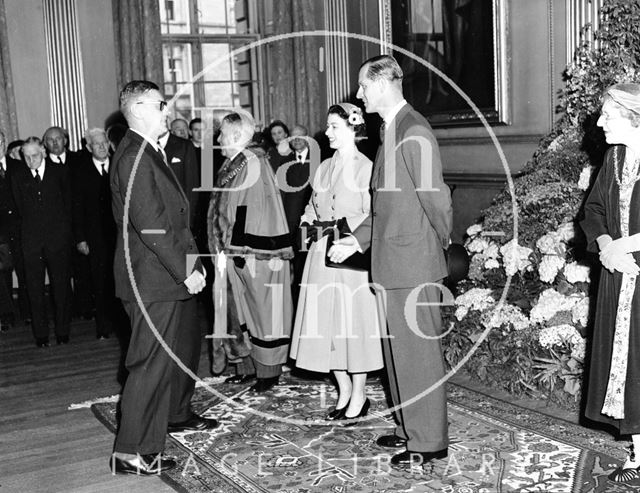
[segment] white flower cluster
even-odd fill
[[[564,275],[567,281],[573,284],[579,282],[589,282],[590,268],[587,266],[581,265],[576,262],[572,262],[567,264],[564,268]]]
[[[580,296],[566,296],[551,288],[541,293],[537,303],[532,309],[530,313],[530,319],[532,323],[544,322],[551,319],[556,313],[563,311],[571,311],[576,303],[580,300]]]
[[[484,310],[494,305],[496,300],[491,295],[492,291],[491,289],[477,288],[473,288],[456,298],[455,303],[457,307],[456,310],[455,315],[458,320],[462,320],[470,310]]]
[[[560,255],[564,256],[566,252],[566,244],[564,243],[563,238],[559,232],[555,230],[555,232],[548,233],[539,238],[536,243],[536,247],[539,249],[542,254],[549,255]]]
[[[500,248],[500,252],[502,255],[505,268],[507,275],[512,276],[518,272],[522,272],[532,264],[529,257],[533,252],[530,248],[518,245],[516,240],[512,239]]]
[[[542,347],[547,348],[551,348],[554,346],[559,346],[566,344],[571,346],[571,356],[580,361],[584,360],[586,341],[576,329],[571,325],[565,324],[555,326],[542,329],[539,334],[539,342]]]
[[[573,306],[571,311],[572,315],[572,322],[581,324],[584,327],[586,327],[588,320],[590,301],[590,297],[586,296],[582,298]]]
[[[565,258],[563,256],[553,255],[544,255],[539,266],[539,275],[542,282],[548,283],[552,283],[560,270],[563,268],[566,262]]]
[[[499,328],[503,326],[510,326],[518,331],[528,328],[530,324],[529,318],[525,315],[519,307],[509,304],[503,304],[500,309],[497,308],[486,313],[482,317],[481,322],[485,328]]]

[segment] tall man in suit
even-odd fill
[[[167,131],[158,140],[160,146],[164,149],[169,165],[179,181],[188,198],[190,206],[190,213],[189,222],[193,230],[198,193],[192,191],[199,186],[200,176],[200,170],[195,149],[191,142],[185,138],[180,137],[171,132]]]
[[[14,258],[19,250],[11,242],[14,235],[13,206],[12,194],[10,186],[10,175],[20,163],[16,163],[9,155],[5,156],[7,145],[4,133],[0,129],[0,246],[3,250],[0,255],[0,292],[4,295],[0,297],[0,331],[9,330],[15,321],[15,311],[12,301],[11,294],[13,290],[13,279],[12,275],[14,262]]]
[[[132,81],[125,85],[120,94],[120,107],[130,127],[113,157],[110,178],[113,212],[118,230],[114,264],[116,295],[122,300],[131,322],[132,334],[126,362],[129,373],[121,398],[121,418],[110,463],[112,472],[150,475],[176,466],[175,461],[161,457],[167,429],[171,432],[209,429],[217,426],[216,420],[203,418],[192,412],[190,405],[195,383],[178,368],[156,337],[155,331],[182,362],[192,371],[197,371],[200,349],[199,326],[193,308],[193,296],[205,286],[205,274],[198,265],[188,271],[187,254],[198,254],[189,226],[189,202],[179,182],[166,160],[158,139],[166,130],[166,104],[156,84],[148,81]],[[153,322],[153,328],[148,325],[145,315]],[[136,292],[142,303],[137,302]]]
[[[409,467],[447,456],[448,436],[446,397],[444,382],[412,403],[404,404],[422,394],[444,376],[444,366],[439,337],[443,331],[439,305],[442,292],[440,286],[447,273],[444,249],[449,246],[452,223],[451,193],[443,181],[438,145],[427,121],[405,101],[402,91],[402,71],[394,57],[383,55],[368,60],[360,67],[357,97],[363,101],[367,112],[380,114],[384,121],[384,136],[374,164],[371,181],[372,203],[370,216],[348,237],[337,242],[330,254],[334,261],[341,261],[357,250],[371,248],[373,282],[384,287],[386,305],[382,291],[377,293],[381,316],[387,319],[388,338],[383,338],[383,350],[392,399],[395,406],[400,406],[396,413],[399,422],[394,434],[378,437],[379,446],[407,449],[391,458],[391,465],[398,467]]]
[[[72,242],[71,227],[71,182],[68,168],[47,164],[45,158],[45,149],[38,137],[30,137],[23,143],[22,150],[27,166],[18,170],[11,178],[11,184],[19,228],[19,234],[24,260],[26,286],[31,308],[32,327],[37,347],[48,347],[48,326],[46,314],[45,289],[45,267],[48,272],[55,310],[55,332],[58,344],[65,344],[69,342],[71,293],[70,283],[71,271],[71,246]]]
[[[85,131],[85,138],[90,154],[85,155],[72,171],[73,219],[73,227],[76,249],[89,260],[92,287],[95,298],[96,312],[96,338],[101,339],[108,338],[113,329],[119,329],[118,325],[126,324],[126,317],[122,317],[122,308],[115,296],[115,289],[113,273],[113,262],[117,232],[111,208],[111,193],[109,185],[109,143],[104,128],[92,128]]]
[[[42,140],[47,151],[46,164],[52,166],[63,165],[67,167],[70,174],[78,166],[82,156],[85,153],[69,151],[69,139],[67,130],[58,126],[51,126],[44,132]],[[87,258],[74,249],[72,250],[73,281],[73,307],[76,315],[83,315],[85,319],[90,319],[93,308],[93,303],[91,294],[90,267]]]
[[[307,128],[301,125],[295,125],[292,130],[289,144],[293,152],[286,157],[276,172],[279,187],[281,192],[283,205],[294,251],[294,258],[292,262],[293,272],[292,293],[294,308],[297,304],[298,298],[306,257],[306,250],[300,248],[298,237],[300,219],[309,200],[311,195],[310,158],[310,147],[305,137],[309,138]]]

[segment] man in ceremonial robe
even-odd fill
[[[226,159],[219,172],[208,213],[209,249],[214,254],[224,253],[227,257],[227,270],[241,326],[247,329],[252,346],[251,355],[243,360],[239,375],[249,376],[255,373],[258,379],[251,391],[264,392],[277,384],[288,354],[292,317],[292,307],[289,260],[294,256],[282,200],[272,171],[261,148],[250,146],[255,127],[250,116],[231,113],[223,119],[219,141]]]

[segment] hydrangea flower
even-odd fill
[[[475,224],[466,229],[466,233],[469,238],[471,238],[481,233],[483,229],[483,228],[482,224]]]
[[[503,304],[499,311],[498,308],[489,311],[482,316],[481,321],[482,325],[486,328],[498,328],[504,325],[511,326],[516,330],[522,330],[527,328],[530,324],[529,318],[523,313],[521,309],[514,305],[508,304]]]
[[[564,257],[556,255],[544,255],[541,262],[539,266],[539,275],[542,282],[548,283],[552,283],[560,270],[565,265],[566,261]]]
[[[469,252],[474,253],[483,253],[485,249],[489,246],[489,242],[485,239],[481,237],[476,237],[468,243],[466,247]]]
[[[507,275],[511,276],[519,272],[524,270],[532,264],[529,258],[529,255],[534,252],[530,248],[518,245],[516,240],[512,239],[500,248],[500,252],[503,256],[503,261]]]
[[[590,300],[589,297],[585,296],[576,303],[573,307],[571,311],[572,315],[572,321],[575,323],[580,323],[584,327],[586,327],[588,320]]]
[[[458,320],[462,320],[467,314],[470,309],[482,311],[495,304],[495,299],[491,296],[492,290],[483,288],[473,288],[456,298],[455,303],[457,307],[455,315]]]
[[[554,346],[558,346],[564,344],[576,344],[584,341],[584,339],[578,331],[572,325],[566,324],[565,324],[544,328],[540,331],[538,340],[541,346],[545,348],[550,348]]]
[[[570,283],[574,284],[578,282],[589,282],[590,278],[589,276],[590,272],[590,268],[587,266],[581,265],[576,262],[572,262],[567,264],[564,268],[564,273],[566,280]]]
[[[544,322],[551,319],[555,314],[561,311],[571,311],[574,305],[579,301],[579,297],[571,296],[566,296],[551,288],[549,288],[541,293],[537,303],[532,309],[530,313],[530,318],[532,323]]]
[[[536,245],[540,252],[546,255],[564,255],[566,252],[566,246],[561,237],[557,232],[553,232],[544,235],[537,240]]]

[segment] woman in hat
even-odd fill
[[[301,234],[308,250],[301,286],[291,346],[291,357],[295,359],[297,367],[318,372],[332,372],[337,383],[338,397],[335,407],[326,418],[330,420],[348,419],[365,416],[370,406],[365,387],[367,373],[382,368],[383,363],[375,296],[369,288],[369,279],[366,271],[329,267],[324,263],[329,235],[347,234],[355,229],[368,215],[370,207],[369,185],[373,163],[356,148],[356,137],[364,135],[365,127],[361,109],[349,103],[341,103],[329,107],[326,134],[335,155],[321,163],[312,180],[313,193],[301,219]]]

